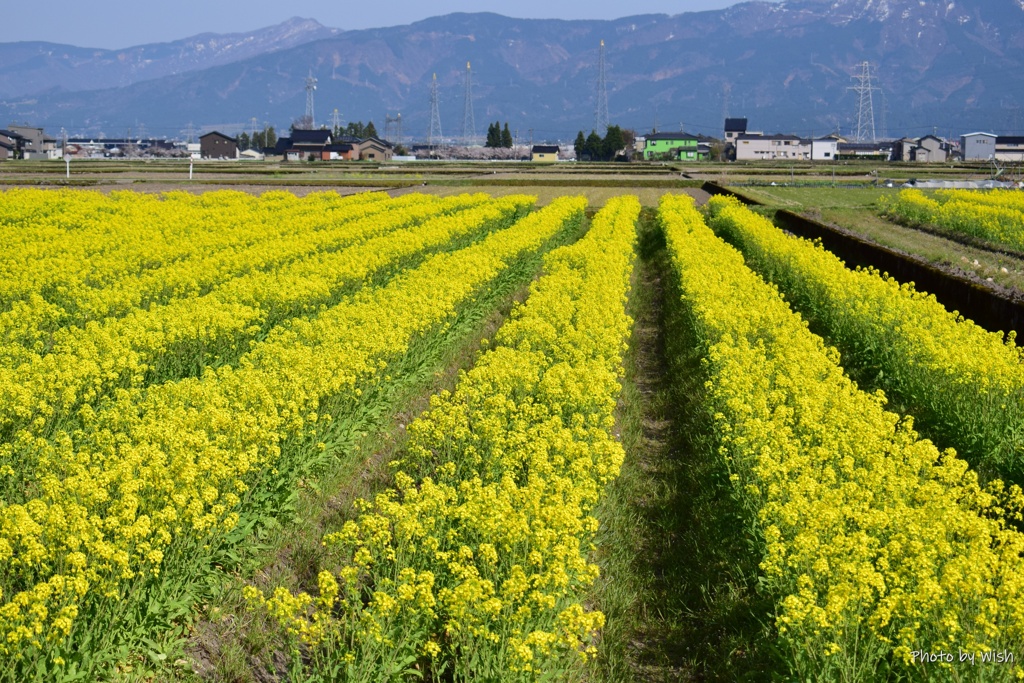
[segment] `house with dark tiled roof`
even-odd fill
[[[538,145],[532,145],[531,152],[531,161],[536,162],[552,163],[558,161],[559,149],[558,145]]]
[[[212,131],[200,136],[200,153],[202,158],[207,159],[237,159],[239,154],[238,144],[236,139],[216,131]]]

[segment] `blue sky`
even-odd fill
[[[524,0],[497,2],[486,0],[444,0],[432,2],[417,0],[352,1],[348,0],[249,0],[244,3],[202,0],[50,0],[39,5],[29,2],[12,3],[3,10],[4,18],[0,41],[43,40],[86,47],[119,48],[145,43],[171,41],[204,32],[226,33],[250,30],[278,23],[292,16],[310,17],[327,26],[352,29],[398,25],[451,12],[490,11],[516,17],[580,19],[610,19],[629,15],[651,13],[678,13],[720,8],[735,4],[738,0],[639,0],[625,4],[620,0]]]

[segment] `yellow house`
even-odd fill
[[[559,146],[555,145],[533,145],[531,153],[531,161],[536,162],[547,162],[549,163],[558,161]]]

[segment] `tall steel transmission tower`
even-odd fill
[[[338,109],[334,108],[332,115],[332,131],[339,131],[340,129],[341,117]]]
[[[475,124],[472,100],[472,88],[471,67],[470,62],[467,61],[465,80],[465,93],[464,112],[462,128],[462,141],[464,145],[469,146],[475,141]]]
[[[594,130],[600,135],[604,135],[609,125],[608,104],[606,78],[605,43],[601,39],[599,53],[598,76],[596,97],[595,118],[595,125]]]
[[[429,133],[428,134],[428,146],[433,150],[435,145],[440,143],[442,136],[441,123],[439,111],[439,102],[436,72],[433,76],[431,88],[430,104],[431,108]]]
[[[314,95],[317,85],[317,79],[313,76],[311,68],[308,76],[305,80],[306,102],[305,118],[311,130],[315,128],[314,109]]]
[[[396,145],[401,145],[402,139],[402,118],[400,112],[394,118],[386,113],[385,122],[385,140],[393,143]]]
[[[877,139],[875,123],[872,92],[880,89],[871,84],[871,64],[865,60],[861,65],[861,74],[852,77],[857,81],[857,85],[848,88],[858,94],[857,128],[856,140],[861,142],[868,141],[873,141]]]

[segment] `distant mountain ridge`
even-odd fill
[[[509,121],[521,139],[564,139],[593,126],[599,40],[606,42],[609,111],[612,121],[638,130],[686,128],[701,133],[720,134],[723,115],[747,116],[753,129],[805,133],[848,132],[855,125],[856,95],[849,89],[864,60],[874,65],[876,126],[880,134],[957,134],[973,128],[1024,134],[1024,0],[789,0],[780,3],[748,2],[722,10],[668,15],[643,15],[608,21],[523,20],[488,13],[454,14],[389,28],[339,32],[302,19],[266,29],[266,43],[207,35],[184,41],[118,51],[137,56],[136,81],[73,91],[39,65],[34,89],[24,85],[15,93],[8,54],[14,44],[0,44],[0,116],[83,132],[121,134],[125,125],[144,123],[149,131],[174,134],[191,121],[198,125],[242,124],[252,117],[283,127],[305,111],[304,79],[311,68],[319,80],[316,101],[317,123],[328,122],[335,107],[344,120],[374,120],[383,133],[383,117],[401,112],[405,136],[424,137],[429,123],[429,87],[434,72],[440,84],[442,129],[445,134],[461,134],[465,64],[472,62],[476,132],[481,137],[489,121]],[[194,45],[221,45],[206,55]]]
[[[118,50],[84,48],[45,42],[0,43],[0,98],[21,98],[56,89],[79,91],[128,86],[141,81],[200,70],[274,52],[335,35],[341,31],[323,26],[314,20],[295,17],[277,25],[243,33],[222,34],[204,33],[173,42],[141,45]]]

